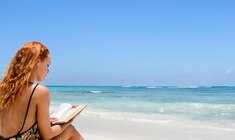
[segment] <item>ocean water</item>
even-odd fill
[[[87,114],[116,119],[128,119],[142,121],[150,121],[154,122],[159,121],[165,121],[174,118],[186,119],[196,121],[224,122],[235,123],[235,87],[227,86],[198,87],[187,87],[165,86],[156,86],[152,87],[144,86],[48,86],[51,93],[51,106],[54,107],[61,103],[66,102],[73,104],[86,104],[87,106],[84,112]]]

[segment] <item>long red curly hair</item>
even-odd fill
[[[6,74],[2,77],[0,84],[0,108],[6,108],[18,102],[24,91],[28,85],[30,81],[29,80],[36,64],[39,59],[42,60],[46,58],[49,54],[49,51],[47,47],[38,42],[29,42],[20,48],[8,66]]]

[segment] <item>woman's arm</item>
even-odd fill
[[[51,126],[49,115],[50,98],[50,94],[48,88],[45,87],[41,85],[40,84],[37,88],[36,92],[35,90],[37,97],[36,95],[37,113],[37,122],[39,129],[41,138],[46,140],[49,139],[50,139],[58,135],[62,132],[64,131],[64,130],[71,122],[61,125],[57,125]]]

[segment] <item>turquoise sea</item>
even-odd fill
[[[63,102],[67,102],[73,104],[88,104],[84,112],[94,115],[102,115],[108,117],[113,117],[114,119],[118,116],[124,119],[136,119],[148,121],[156,121],[163,117],[171,117],[202,121],[223,122],[235,122],[235,86],[230,86],[192,87],[163,86],[155,86],[151,87],[147,86],[48,86],[51,93],[51,106],[54,107]]]

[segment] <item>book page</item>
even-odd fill
[[[54,112],[50,115],[51,118],[55,118],[60,119],[63,115],[64,114],[70,110],[71,108],[72,110],[72,105],[68,103],[63,103],[58,107],[56,108]]]
[[[67,119],[77,111],[77,108],[71,108],[71,109],[64,113],[58,120],[59,121],[65,121]]]
[[[67,122],[81,113],[81,111],[87,106],[85,105],[79,105],[79,106],[72,108],[72,107],[68,110],[62,114],[60,116],[57,121],[52,123],[53,124],[62,124]]]

